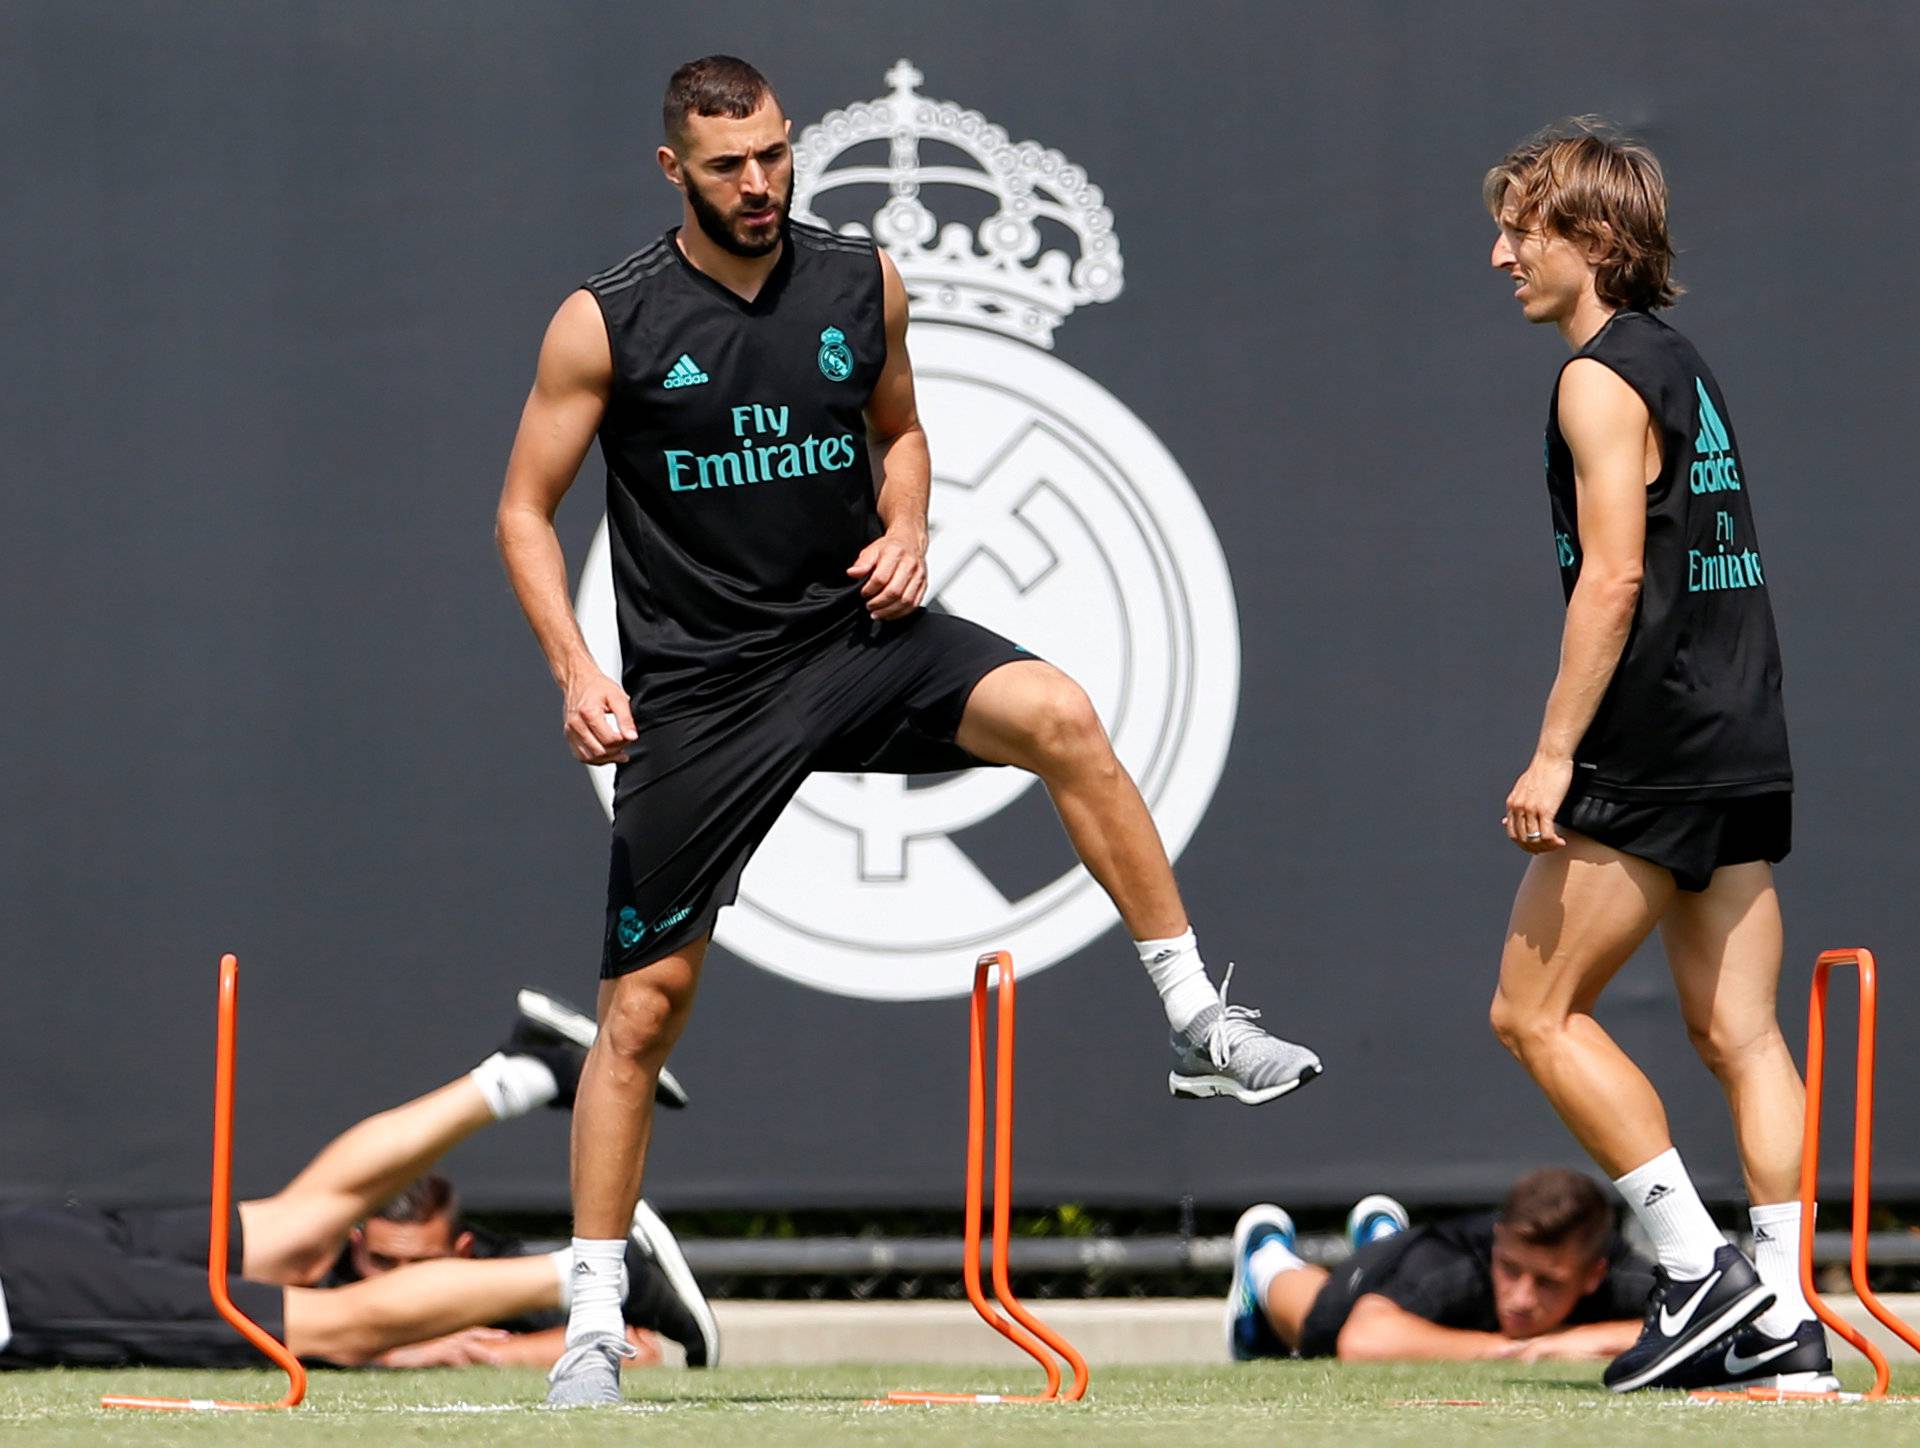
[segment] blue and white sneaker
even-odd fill
[[[1226,1331],[1229,1354],[1233,1361],[1290,1356],[1289,1350],[1273,1329],[1251,1280],[1250,1265],[1254,1252],[1271,1241],[1278,1240],[1291,1252],[1296,1250],[1296,1231],[1294,1221],[1284,1209],[1272,1204],[1258,1204],[1245,1210],[1237,1221],[1233,1236],[1233,1275],[1226,1302]]]
[[[1353,1206],[1346,1223],[1346,1238],[1351,1249],[1357,1251],[1373,1243],[1409,1230],[1410,1219],[1406,1208],[1398,1200],[1383,1194],[1373,1194],[1362,1198]]]

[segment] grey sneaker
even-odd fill
[[[637,1356],[636,1350],[623,1338],[601,1332],[566,1350],[549,1374],[548,1406],[564,1408],[615,1405],[623,1401],[619,1380],[621,1360]]]
[[[1229,1095],[1248,1105],[1262,1103],[1287,1094],[1323,1072],[1319,1058],[1307,1048],[1275,1037],[1253,1023],[1262,1013],[1243,1006],[1227,1004],[1226,995],[1234,968],[1229,965],[1216,1005],[1207,1006],[1183,1031],[1169,1036],[1176,1061],[1167,1081],[1172,1095],[1196,1098]]]

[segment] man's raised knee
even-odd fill
[[[1082,687],[1062,675],[1048,688],[1027,722],[1030,747],[1038,761],[1061,766],[1109,760],[1112,752],[1100,718]]]
[[[655,1052],[672,1027],[677,1009],[676,1003],[664,990],[648,985],[637,985],[616,992],[601,1028],[601,1038],[617,1057],[636,1062]]]

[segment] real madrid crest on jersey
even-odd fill
[[[1121,253],[1100,190],[1058,151],[1011,139],[977,112],[920,95],[921,75],[904,60],[888,71],[889,94],[833,112],[798,135],[794,150],[796,219],[874,236],[892,257],[908,293],[918,405],[933,455],[929,597],[1056,662],[1088,690],[1176,859],[1198,826],[1224,766],[1237,706],[1240,653],[1233,589],[1216,535],[1192,486],[1168,450],[1117,397],[1052,354],[1054,333],[1076,307],[1113,301],[1123,290]],[[755,964],[826,990],[877,999],[919,999],[965,993],[977,953],[1004,947],[1025,975],[1073,954],[1118,921],[1111,903],[1070,852],[1037,779],[1013,768],[928,777],[812,775],[746,869],[736,905],[719,913],[717,942]],[[584,571],[577,608],[594,656],[617,678],[619,659],[604,531]],[[843,381],[855,366],[840,326],[824,329],[817,362],[826,377]],[[935,204],[962,198],[978,225],[938,217]],[[611,807],[612,768],[594,770],[603,803]]]
[[[821,343],[817,358],[821,372],[830,379],[837,382],[846,380],[852,375],[854,364],[852,352],[846,344],[844,335],[838,328],[829,326],[821,334]]]

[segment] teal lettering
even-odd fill
[[[687,450],[669,449],[664,453],[668,469],[670,490],[677,491],[696,490],[699,484],[689,481],[683,483],[680,479],[681,472],[688,465],[684,460],[692,458],[696,456]]]
[[[743,485],[742,467],[739,454],[734,453],[700,455],[697,460],[701,488]],[[726,476],[731,473],[731,482]]]
[[[816,451],[819,446],[818,440],[809,434],[800,445],[804,451],[805,459],[805,474],[810,475],[819,471],[819,464],[816,458]]]
[[[1690,468],[1690,489],[1695,495],[1740,490],[1741,484],[1736,460],[1730,453],[1697,461]]]
[[[756,421],[759,407],[755,405],[734,406],[731,410],[733,429],[737,437],[749,436],[750,424]]]
[[[804,476],[800,448],[793,444],[783,444],[776,450],[780,453],[779,474],[780,478],[795,478]]]
[[[743,461],[742,465],[746,482],[759,482],[763,480],[758,474],[755,467],[755,458],[752,444],[746,440],[741,443]]]
[[[756,450],[760,475],[756,481],[772,481],[775,475],[774,468],[771,460],[774,455],[782,450],[778,445],[761,446]]]

